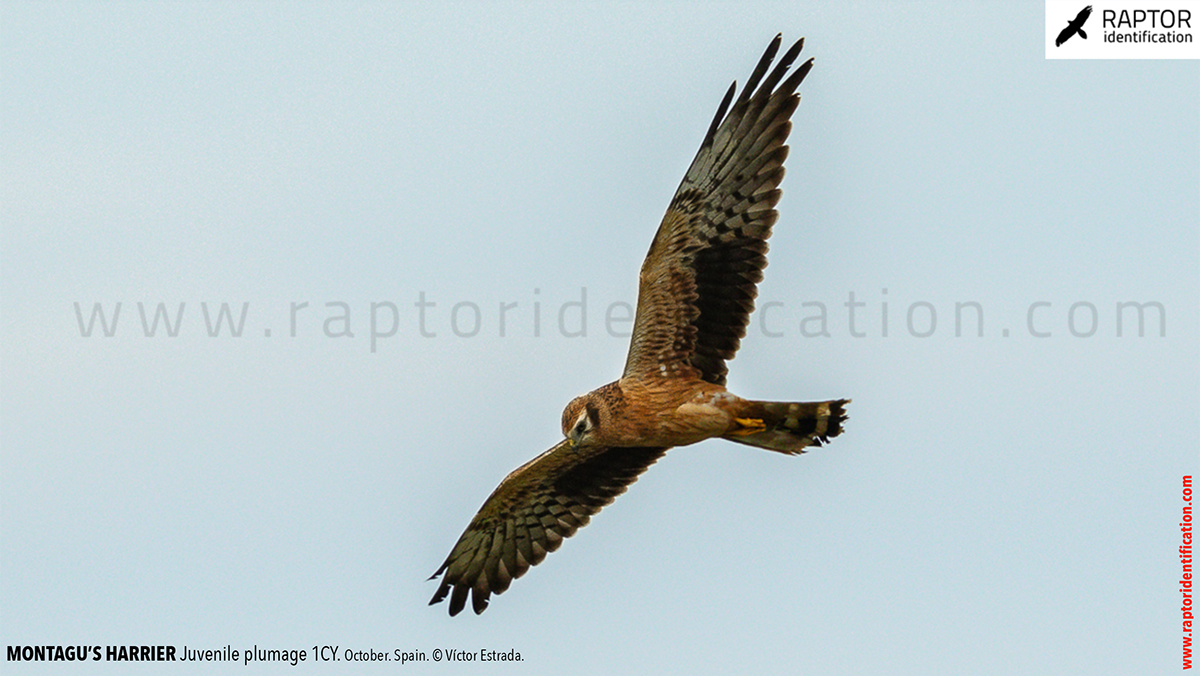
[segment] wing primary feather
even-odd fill
[[[791,47],[777,66],[757,90],[744,89],[727,122],[737,118],[737,123],[728,136],[736,143],[731,149],[722,153],[722,160],[710,171],[716,181],[725,176],[729,167],[734,166],[739,159],[752,154],[746,150],[746,146],[753,148],[766,129],[781,117],[785,119],[794,113],[799,101],[794,92],[812,67],[813,59],[809,59],[776,90],[775,86],[787,71],[789,66],[799,54],[804,42],[803,37]]]
[[[775,68],[763,83],[763,85],[759,91],[763,94],[768,96],[774,91],[776,86],[801,52],[804,44],[804,38],[799,38],[789,49],[779,61]],[[785,87],[779,91],[788,91]]]
[[[727,112],[733,97],[736,92],[737,84],[735,80],[728,89],[710,125],[701,148],[710,147],[713,142],[715,133]]]
[[[472,603],[472,609],[476,615],[480,614],[487,608],[490,592],[486,578],[480,576],[476,581],[471,593]]]
[[[471,587],[461,585],[454,586],[450,601],[449,615],[454,616],[458,614],[464,609],[467,597]]]
[[[814,62],[814,58],[810,57],[784,82],[780,89],[782,91],[794,92],[802,82],[813,66]]]
[[[738,100],[738,104],[742,104],[750,98],[756,90],[761,79],[766,72],[778,51],[782,41],[782,33],[776,35],[769,45],[747,81]]]
[[[750,106],[739,123],[739,127],[732,132],[732,136],[747,141],[754,141],[765,125],[774,122],[779,114],[776,108],[788,102],[795,90],[812,67],[812,58],[808,59],[800,68],[784,81],[782,86],[777,86],[803,48],[804,41],[802,37],[788,50],[767,78],[746,102]],[[747,120],[753,120],[753,125],[748,131],[741,125]],[[784,118],[794,112],[794,108],[783,114]],[[749,92],[743,91],[743,98]]]

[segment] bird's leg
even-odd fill
[[[735,418],[735,421],[740,427],[729,433],[736,436],[745,436],[761,432],[766,430],[766,424],[762,419],[756,418]]]

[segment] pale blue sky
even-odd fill
[[[517,4],[5,3],[0,7],[0,358],[0,643],[395,649],[517,649],[526,659],[514,671],[885,674],[1158,674],[1180,669],[1180,476],[1196,472],[1200,421],[1200,66],[1195,62],[1045,61],[1042,3]],[[671,452],[629,491],[477,617],[425,606],[437,585],[425,581],[502,476],[557,441],[563,404],[620,374],[627,339],[609,335],[605,314],[633,301],[640,259],[730,80],[744,81],[775,32],[817,58],[802,93],[760,307],[729,377],[735,393],[768,400],[854,398],[845,436],[798,459],[718,441]],[[75,308],[121,308],[112,337],[82,336]],[[206,334],[222,303],[244,318],[240,337]],[[145,337],[138,303],[149,321],[163,302],[179,334]],[[823,307],[827,336],[810,335]],[[1132,302],[1147,304],[1140,333]]]

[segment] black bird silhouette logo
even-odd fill
[[[1082,9],[1077,15],[1059,34],[1056,39],[1056,47],[1060,46],[1065,42],[1078,33],[1081,38],[1086,39],[1088,34],[1081,29],[1087,20],[1092,12],[1093,6],[1089,5]]]

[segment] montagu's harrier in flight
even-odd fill
[[[725,390],[727,360],[734,358],[746,328],[766,262],[767,240],[776,221],[792,114],[800,103],[796,89],[812,66],[811,58],[788,75],[804,44],[799,40],[770,68],[782,41],[776,35],[735,101],[736,81],[728,90],[695,158],[673,198],[641,268],[637,309],[627,362],[620,379],[570,401],[562,414],[563,441],[509,474],[483,504],[432,579],[443,576],[430,605],[450,597],[449,613],[458,615],[470,594],[474,612],[482,613],[492,593],[498,594],[572,535],[670,448],[717,437],[786,454],[797,454],[841,434],[846,399],[796,404],[744,400]]]

